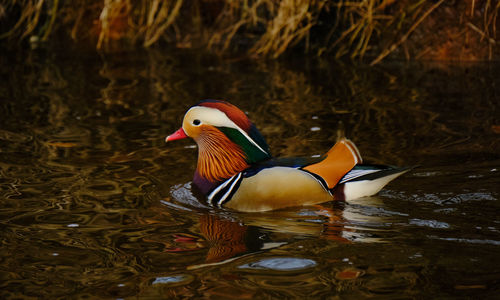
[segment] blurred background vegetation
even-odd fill
[[[135,46],[151,47],[158,44],[168,44],[180,48],[205,49],[225,56],[238,57],[242,56],[275,58],[287,52],[300,51],[309,55],[324,55],[362,59],[374,64],[390,55],[395,58],[451,60],[491,60],[499,57],[500,36],[498,32],[500,4],[498,0],[354,0],[350,1],[290,0],[164,0],[78,0],[70,1],[48,0],[5,0],[0,6],[0,43],[9,46],[23,44],[34,46],[42,42],[48,43],[70,39],[75,43],[95,47],[103,51],[112,51]]]

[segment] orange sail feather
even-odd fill
[[[357,164],[363,162],[357,148],[350,140],[343,139],[338,142],[325,154],[325,158],[320,162],[304,167],[303,169],[319,176],[325,181],[329,189],[332,189],[340,180],[348,172]]]

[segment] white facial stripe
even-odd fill
[[[217,127],[229,127],[237,129],[237,125],[228,118],[224,113],[217,109],[206,107],[197,106],[189,109],[184,118],[189,118],[190,125],[194,119],[198,119],[203,122]]]
[[[233,128],[239,131],[243,136],[260,150],[264,153],[269,154],[263,149],[248,136],[248,134],[227,117],[227,115],[221,111],[217,109],[208,107],[195,106],[188,110],[185,116],[185,121],[187,117],[188,118],[187,122],[191,125],[193,120],[198,119],[202,121],[202,125],[204,123],[217,127],[226,127]],[[183,123],[183,128],[186,132],[186,128],[184,128],[184,121]]]

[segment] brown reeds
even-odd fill
[[[267,22],[266,31],[257,41],[250,51],[253,55],[260,56],[265,56],[269,55],[276,57],[282,54],[286,49],[303,40],[308,38],[311,29],[318,19],[318,15],[326,3],[322,1],[286,0],[280,2],[272,19]],[[306,50],[310,44],[306,42]]]
[[[425,57],[425,53],[433,53],[435,58],[446,59],[450,46],[438,41],[425,40],[435,24],[457,28],[448,32],[459,43],[475,43],[488,49],[488,58],[492,59],[498,51],[499,39],[497,29],[499,21],[500,3],[492,0],[469,0],[453,3],[442,0],[437,1],[353,0],[329,1],[311,0],[236,0],[143,0],[139,1],[123,0],[79,0],[73,1],[45,0],[10,0],[0,6],[0,38],[14,42],[27,39],[32,42],[47,41],[65,34],[75,40],[90,41],[99,49],[105,50],[120,41],[119,47],[138,45],[150,47],[163,41],[181,48],[190,47],[204,48],[222,54],[245,54],[252,57],[270,57],[275,58],[292,49],[301,49],[313,55],[332,53],[336,57],[364,58],[371,57],[371,63],[376,64],[391,53],[397,52],[404,57]],[[413,43],[420,45],[419,39],[424,39],[426,52],[412,51]],[[449,14],[448,20],[439,16]],[[479,50],[475,57],[482,57]]]

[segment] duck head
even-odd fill
[[[181,128],[174,133],[166,137],[166,142],[191,137],[198,145],[198,160],[195,175],[195,184],[200,180],[216,183],[232,176],[242,171],[254,163],[271,158],[269,148],[265,140],[257,129],[244,113],[235,106],[224,101],[214,100],[204,100],[193,106],[188,110],[184,117]]]

